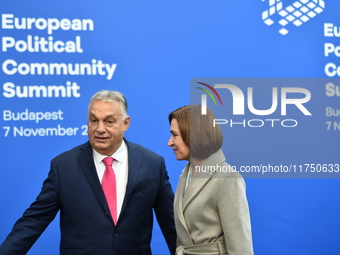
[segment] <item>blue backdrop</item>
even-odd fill
[[[298,115],[299,126],[292,128],[263,128],[225,129],[225,141],[234,149],[226,151],[227,161],[233,165],[271,164],[339,164],[340,104],[339,60],[340,52],[340,2],[336,0],[312,0],[286,1],[276,0],[147,1],[64,1],[17,0],[0,2],[1,18],[1,65],[0,78],[2,89],[0,102],[2,130],[0,148],[2,163],[0,174],[0,243],[4,240],[15,222],[36,197],[48,172],[51,159],[60,153],[86,141],[87,108],[90,97],[96,92],[103,89],[120,91],[128,98],[131,126],[125,135],[127,139],[145,146],[164,156],[174,191],[177,185],[179,175],[186,162],[177,162],[173,153],[167,146],[169,131],[167,116],[172,110],[190,103],[190,81],[211,82],[210,78],[323,78],[328,81],[318,84],[298,83],[291,87],[303,87],[311,92],[311,99],[305,105],[313,116]],[[315,178],[309,175],[300,177],[246,178],[248,200],[250,207],[255,254],[266,255],[340,254],[339,232],[340,226],[340,181],[336,174],[331,178]],[[56,218],[28,253],[33,255],[59,254],[60,228]],[[269,109],[271,87],[258,85],[240,86],[246,96],[246,87],[253,87],[255,109]],[[152,244],[154,254],[169,254],[162,236],[156,224]],[[246,111],[245,119],[258,119]],[[296,118],[290,115],[292,108],[287,109],[287,119]],[[225,102],[231,101],[227,94],[222,94]]]

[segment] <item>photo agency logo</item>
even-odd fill
[[[201,111],[202,115],[206,115],[207,103],[207,96],[206,94],[202,94],[201,97]],[[221,106],[222,106],[222,101],[220,96],[216,90],[211,86],[207,84],[200,82],[196,82],[210,89],[217,97]],[[197,88],[201,90],[202,90],[208,94],[213,101],[216,106],[217,104],[217,102],[214,95],[208,90],[204,88],[198,87]]]
[[[270,115],[274,114],[286,117],[287,115],[287,106],[295,115],[302,116],[310,116],[312,115],[305,105],[311,98],[311,92],[305,88],[299,87],[271,87],[271,97],[268,97],[268,86],[257,86],[256,91],[257,89],[256,100],[253,91],[253,87],[247,87],[245,94],[239,86],[231,84],[217,84],[211,85],[201,82],[196,82],[210,89],[196,87],[207,94],[200,94],[201,104],[201,115],[206,115],[209,101],[208,98],[212,100],[217,107],[209,107],[214,113],[216,117],[213,121],[212,125],[227,125],[231,127],[263,127],[268,126],[275,127],[279,126],[286,127],[296,127],[298,123],[297,119],[287,118],[270,118]],[[231,93],[232,107],[231,112],[233,118],[219,118],[229,115],[230,110],[229,108],[231,104],[228,105],[228,99],[226,100],[227,104],[222,106],[221,94],[223,96],[229,97]],[[267,105],[271,104],[270,108],[264,109],[257,109],[254,105],[254,101],[259,102],[263,102]],[[262,81],[261,85],[269,85],[276,82],[271,79]],[[239,84],[250,83],[249,80],[241,79]],[[230,93],[227,94],[222,90],[217,91],[216,89],[227,89]],[[256,118],[246,119],[246,117],[256,115]],[[218,98],[220,104],[218,106],[215,96]],[[267,116],[264,118],[260,118],[257,116]]]
[[[262,12],[262,20],[266,25],[270,26],[277,22],[281,27],[278,31],[280,34],[285,35],[289,32],[288,28],[290,24],[292,24],[297,27],[299,27],[324,11],[325,7],[325,2],[322,0],[303,0],[295,1],[290,5],[284,7],[288,1],[278,0],[262,0],[262,2],[268,2],[268,9]]]

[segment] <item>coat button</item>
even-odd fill
[[[113,236],[116,238],[117,236],[118,238],[118,234],[116,232]]]

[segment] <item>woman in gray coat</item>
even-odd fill
[[[250,219],[244,179],[236,171],[225,162],[225,157],[221,149],[223,140],[222,131],[218,125],[214,126],[212,121],[216,118],[208,108],[206,115],[201,115],[201,105],[188,105],[171,112],[169,117],[171,137],[168,144],[174,151],[177,160],[189,160],[182,173],[177,187],[174,204],[175,224],[178,237],[176,255],[193,254],[220,255],[224,254],[235,255],[253,255]]]

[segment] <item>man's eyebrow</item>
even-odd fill
[[[109,118],[116,118],[120,115],[118,114],[110,114],[103,117],[106,119]]]
[[[118,114],[114,114],[116,113],[112,114],[109,114],[105,116],[104,115],[104,119],[111,118],[116,118],[120,115]],[[91,112],[89,112],[89,117],[96,117],[97,118],[96,114]]]

